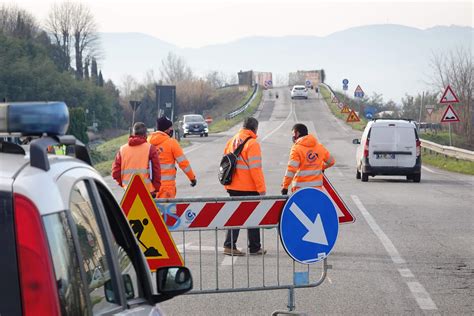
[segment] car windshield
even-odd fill
[[[185,116],[184,118],[184,122],[187,123],[194,123],[203,122],[204,120],[202,116],[198,115],[194,115],[190,116]]]

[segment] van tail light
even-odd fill
[[[421,142],[418,138],[416,141],[416,155],[418,158],[421,154]]]
[[[369,139],[367,139],[365,144],[364,147],[364,157],[367,158],[368,158],[369,154]]]
[[[32,202],[23,195],[14,194],[15,222],[19,278],[21,291],[23,315],[60,315],[59,303],[55,280],[53,272],[52,264],[46,237],[38,210]]]

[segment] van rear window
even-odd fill
[[[415,135],[414,128],[408,127],[401,127],[395,128],[388,126],[377,126],[372,128],[371,132],[370,137],[371,142],[376,143],[394,144],[399,143],[410,143],[415,142]]]

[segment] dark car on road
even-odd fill
[[[198,114],[191,114],[189,115],[184,115],[182,120],[179,122],[180,126],[180,132],[183,137],[185,137],[188,135],[197,135],[208,137],[208,125],[205,120],[203,116]]]

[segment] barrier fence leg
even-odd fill
[[[287,306],[289,311],[294,311],[296,306],[295,305],[295,296],[294,289],[295,288],[291,287],[287,290],[289,290],[288,297],[288,306]]]

